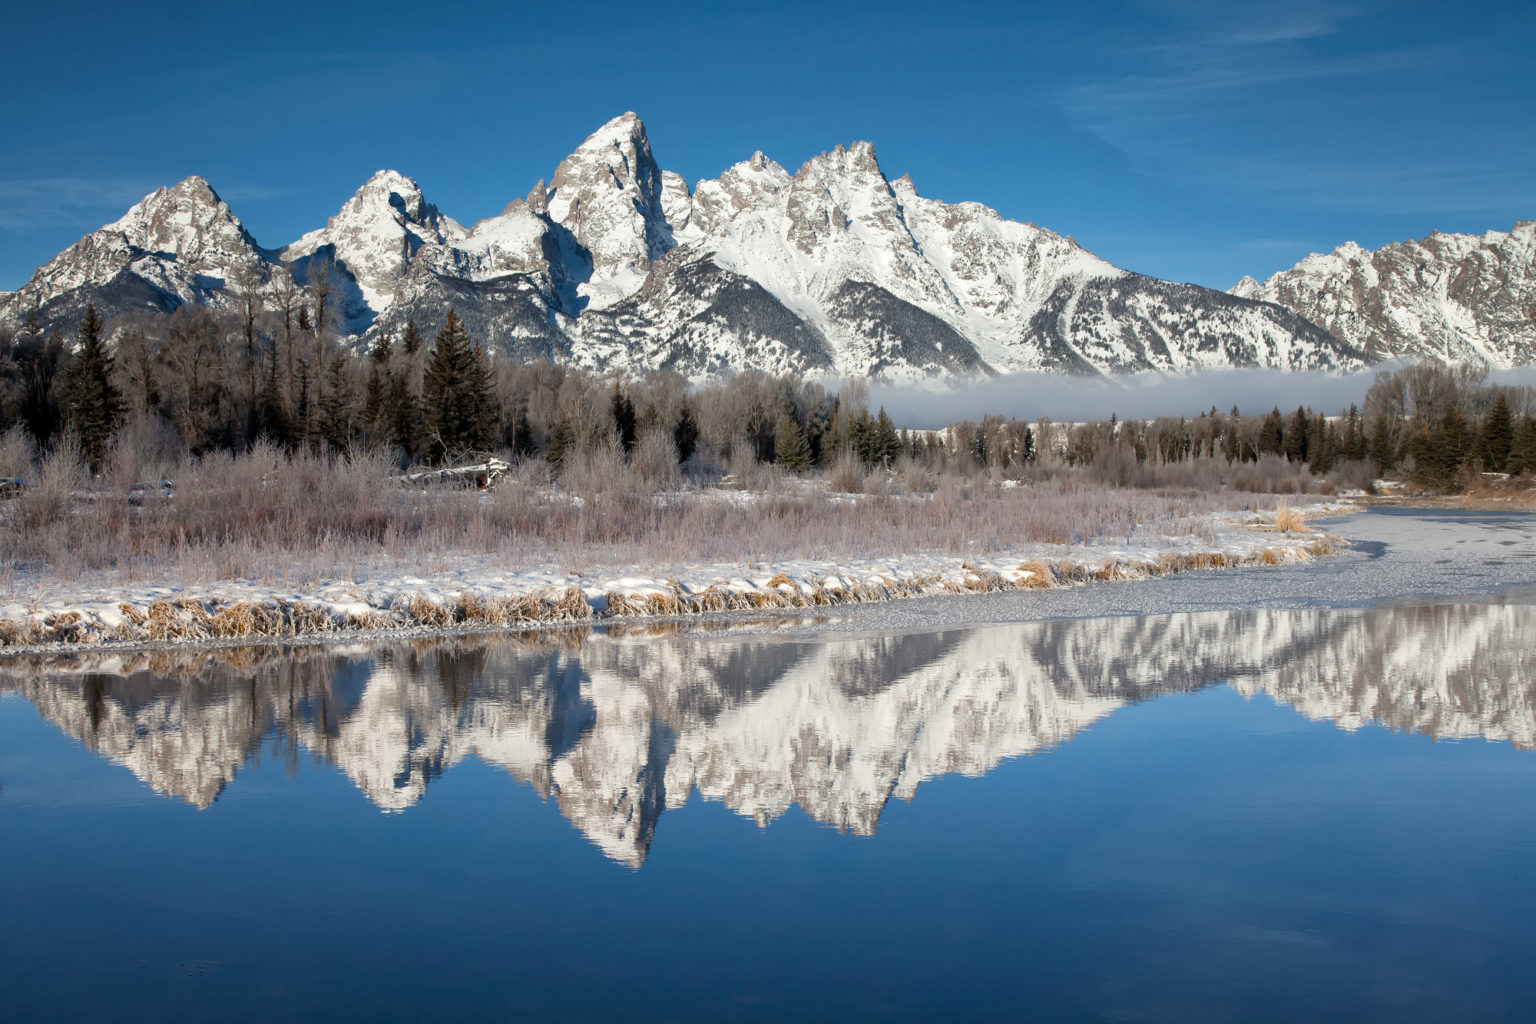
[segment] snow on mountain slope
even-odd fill
[[[557,167],[547,194],[548,217],[569,230],[577,243],[591,255],[591,276],[577,288],[591,308],[604,308],[635,292],[643,282],[651,263],[675,245],[663,205],[677,206],[677,180],[665,188],[662,173],[653,157],[643,124],[634,112],[626,112],[595,131]]]
[[[1313,254],[1260,284],[1246,277],[1231,290],[1233,295],[1277,303],[1293,310],[1365,354],[1369,360],[1427,358],[1445,361],[1473,361],[1500,369],[1536,361],[1536,221],[1522,221],[1508,232],[1490,231],[1482,235],[1434,233],[1423,239],[1389,244],[1373,252],[1349,242],[1326,254]]]
[[[228,308],[227,290],[244,274],[263,275],[268,269],[269,254],[262,251],[232,211],[203,178],[194,175],[172,187],[159,189],[129,209],[121,218],[89,234],[38,269],[24,287],[0,300],[0,324],[18,325],[34,312],[41,320],[74,324],[89,302],[95,302],[101,315],[108,319],[130,313],[169,311],[184,303],[205,303],[218,308]]]
[[[747,369],[913,379],[1024,370],[1109,373],[1154,369],[1176,372],[1212,366],[1348,369],[1362,365],[1362,353],[1278,306],[1129,274],[1049,230],[1006,220],[979,203],[948,204],[919,196],[909,178],[888,181],[869,142],[840,146],[807,161],[793,175],[761,153],[690,189],[680,176],[659,168],[641,119],[625,112],[588,137],[526,196],[467,229],[429,204],[414,181],[394,171],[377,171],[322,228],[275,252],[260,249],[201,178],[162,191],[45,265],[22,292],[0,298],[0,326],[19,327],[31,312],[71,328],[88,301],[112,317],[131,310],[168,311],[187,301],[228,309],[234,268],[247,268],[276,292],[288,275],[313,290],[322,267],[337,317],[326,322],[358,348],[378,331],[397,331],[411,318],[430,335],[453,307],[489,349],[513,358],[555,358],[590,367],[636,371],[669,366],[695,379]]]
[[[300,276],[304,279],[316,259],[334,258],[336,270],[356,284],[361,305],[344,310],[350,324],[363,329],[392,302],[397,283],[423,245],[446,245],[464,238],[466,230],[425,201],[417,182],[396,172],[382,169],[371,176],[328,222],[326,227],[306,234],[282,250],[279,258],[300,268]]]

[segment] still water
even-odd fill
[[[1499,600],[1354,609],[1260,610],[1069,620],[883,635],[508,635],[348,648],[254,649],[5,665],[0,682],[0,1015],[8,1019],[839,1019],[892,1018],[1200,1020],[1530,1019],[1536,992],[1536,606]]]

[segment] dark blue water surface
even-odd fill
[[[1526,1020],[1536,1005],[1536,608],[1495,602],[1346,610],[1248,611],[1034,623],[881,636],[506,636],[340,649],[250,650],[6,665],[0,683],[0,1016],[15,1020],[1007,1018],[1049,1020]]]

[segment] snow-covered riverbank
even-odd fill
[[[506,567],[480,563],[432,576],[410,575],[364,580],[325,580],[298,593],[238,579],[193,587],[158,581],[117,588],[40,582],[0,608],[0,647],[12,650],[35,647],[179,642],[472,626],[528,626],[634,617],[694,616],[727,611],[810,608],[935,595],[1044,589],[1104,581],[1138,579],[1190,570],[1295,563],[1332,551],[1327,535],[1291,525],[1290,514],[1313,516],[1343,511],[1346,504],[1312,502],[1280,514],[1220,513],[1191,517],[1182,535],[1138,529],[1127,536],[1070,545],[1034,544],[963,558],[922,553],[852,561],[788,560],[776,563],[687,565],[571,571],[552,567]]]

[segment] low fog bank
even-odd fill
[[[884,407],[900,428],[937,429],[962,420],[979,420],[988,413],[1032,420],[1044,415],[1057,422],[1105,419],[1113,413],[1122,418],[1148,419],[1160,416],[1197,416],[1214,406],[1225,413],[1235,405],[1245,414],[1261,413],[1277,407],[1288,412],[1301,405],[1331,414],[1361,402],[1378,372],[1399,369],[1399,363],[1385,363],[1357,373],[1339,375],[1319,371],[1289,372],[1266,369],[1213,370],[1180,376],[1149,372],[1114,378],[1089,378],[1043,373],[1021,373],[948,385],[871,385],[869,408]],[[1536,386],[1536,366],[1489,373],[1488,383]]]

